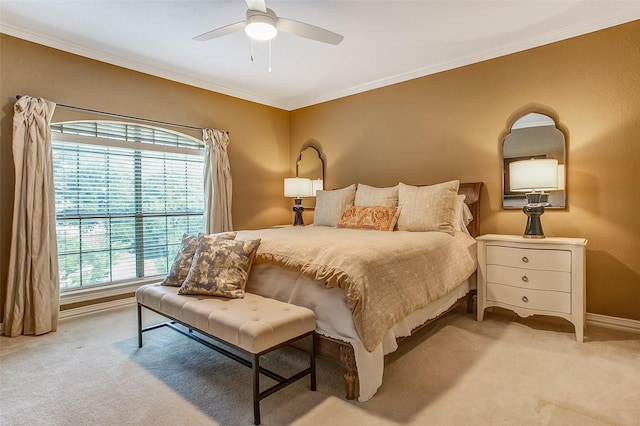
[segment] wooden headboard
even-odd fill
[[[483,183],[481,182],[473,182],[471,183],[460,183],[459,189],[458,193],[466,195],[465,203],[467,204],[473,216],[473,219],[467,227],[470,233],[473,237],[477,237],[480,232],[480,194]]]

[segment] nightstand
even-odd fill
[[[566,319],[574,325],[577,341],[583,342],[585,311],[585,253],[586,239],[551,237],[540,239],[531,239],[518,236],[489,234],[478,237],[478,277],[477,320],[482,322],[485,308],[497,306],[512,310],[523,318],[536,314],[554,316]]]

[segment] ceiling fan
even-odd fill
[[[245,0],[248,7],[245,20],[212,30],[195,37],[194,40],[205,41],[232,33],[244,29],[247,34],[253,39],[258,40],[270,40],[277,35],[278,31],[289,33],[309,39],[329,44],[338,45],[344,37],[331,31],[308,24],[280,17],[277,16],[273,10],[267,8],[264,0]]]

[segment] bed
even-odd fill
[[[237,239],[261,239],[246,286],[246,291],[312,309],[317,316],[316,345],[318,356],[339,362],[344,369],[346,399],[370,400],[382,384],[385,354],[395,351],[401,341],[466,299],[468,304],[475,289],[476,250],[474,237],[479,234],[479,202],[482,183],[456,183],[457,204],[465,204],[464,214],[458,210],[454,215],[469,218],[450,232],[414,232],[401,223],[402,213],[410,213],[411,206],[400,206],[395,232],[380,232],[354,227],[322,226],[322,197],[318,194],[314,225],[237,232]],[[404,200],[413,195],[405,185]],[[359,204],[375,202],[364,198]],[[338,192],[326,191],[329,198]]]

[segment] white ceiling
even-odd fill
[[[0,30],[4,33],[48,46],[161,77],[287,110],[298,108],[527,49],[634,20],[640,19],[640,1],[594,0],[567,1],[563,0],[467,0],[430,1],[374,0],[267,0],[267,5],[279,16],[312,24],[342,34],[345,39],[336,47],[281,32],[272,42],[272,72],[268,73],[268,47],[265,41],[254,44],[254,62],[250,62],[250,41],[242,31],[204,42],[194,41],[193,37],[215,28],[244,20],[247,7],[243,0],[47,0],[0,0]]]

